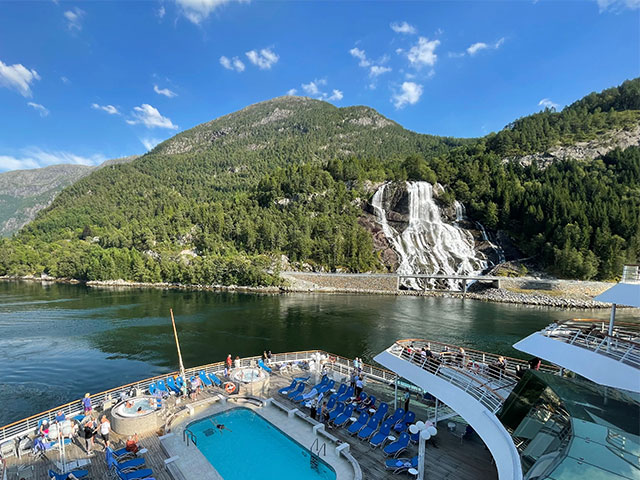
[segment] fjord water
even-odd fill
[[[241,356],[259,355],[265,348],[277,352],[311,349],[322,349],[349,357],[362,356],[366,362],[398,338],[421,337],[517,356],[511,345],[521,338],[553,321],[575,317],[607,319],[609,311],[576,311],[497,304],[468,300],[395,296],[306,294],[263,295],[148,289],[103,289],[74,285],[21,282],[0,282],[0,426],[78,398],[86,392],[96,392],[177,369],[177,361],[168,308],[175,312],[185,366],[194,366],[223,360],[228,353]],[[630,316],[621,310],[618,317],[624,319]]]

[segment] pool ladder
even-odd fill
[[[323,451],[322,455],[326,457],[326,443],[323,442],[321,446],[320,443],[320,439],[316,438],[313,443],[311,447],[312,459],[312,464],[313,462],[314,456],[316,457],[320,455]],[[317,455],[313,452],[317,450]]]
[[[190,442],[197,446],[197,438],[194,433],[190,430],[186,428],[183,432],[183,441],[187,444],[187,448],[190,444]]]

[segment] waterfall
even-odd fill
[[[466,215],[466,210],[463,204],[456,200],[455,199],[454,204],[456,216],[456,222],[461,222],[459,221],[465,220],[464,219]]]
[[[476,253],[474,239],[470,232],[457,226],[443,222],[439,208],[433,198],[432,185],[426,182],[406,182],[409,199],[409,224],[401,234],[389,225],[384,207],[384,196],[388,183],[383,184],[376,192],[371,200],[376,219],[400,258],[400,262],[397,272],[401,274],[424,273],[452,275],[471,275],[478,274],[487,268],[487,262],[483,255]],[[409,278],[402,281],[404,286],[414,289],[422,289],[420,279]],[[446,280],[450,289],[457,290],[462,286],[459,280]],[[460,204],[456,204],[456,215],[464,216],[464,207]],[[434,286],[436,282],[430,279],[427,284]]]
[[[487,242],[491,248],[495,251],[498,258],[498,263],[504,263],[506,260],[502,247],[493,243],[490,239],[482,223],[478,222],[475,222],[482,235],[483,241]]]

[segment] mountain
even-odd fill
[[[126,280],[258,285],[278,284],[277,270],[282,254],[295,265],[351,271],[384,271],[386,267],[367,217],[373,195],[384,182],[422,181],[442,185],[434,202],[450,212],[456,202],[466,205],[468,222],[481,221],[489,230],[510,236],[527,255],[535,256],[543,266],[559,275],[577,278],[612,278],[619,263],[640,254],[640,151],[637,138],[594,159],[559,159],[543,164],[518,161],[524,156],[606,138],[619,132],[636,132],[640,115],[639,78],[597,94],[592,94],[559,112],[548,110],[517,120],[500,132],[478,139],[457,139],[424,135],[408,131],[367,106],[339,108],[321,101],[298,97],[284,97],[262,102],[175,135],[135,161],[99,169],[68,187],[13,239],[0,242],[0,275],[46,274],[85,280],[122,278]]]
[[[49,205],[62,189],[90,173],[98,167],[73,164],[62,164],[36,169],[11,171],[0,173],[0,236],[10,236],[36,217],[38,212]],[[101,166],[128,162],[138,157],[132,156],[105,161]]]

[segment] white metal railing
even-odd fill
[[[574,320],[559,324],[553,323],[540,332],[550,338],[583,348],[608,357],[640,370],[640,335],[636,332],[619,328],[614,328],[613,336],[608,335],[604,323],[590,323],[584,320]]]
[[[83,413],[82,398],[4,426],[0,428],[0,443],[35,432],[40,421],[45,419],[51,422],[55,419],[56,413],[61,411],[69,418]],[[292,352],[273,354],[269,366],[279,365],[302,361],[307,362],[317,360],[320,356],[324,357],[325,365],[330,369],[348,375],[353,371],[352,360],[321,350],[306,351]],[[149,385],[158,380],[163,380],[170,376],[178,375],[180,372],[168,372],[168,373],[135,382],[91,395],[92,404],[95,408],[112,401],[120,401],[120,393],[128,393],[134,388],[139,392],[148,391]],[[367,364],[362,364],[362,372],[373,379],[390,383],[397,378],[393,372]],[[225,361],[184,369],[187,377],[194,375],[203,370],[207,373],[213,373],[220,376],[225,369]],[[260,356],[240,358],[237,365],[238,368],[256,366]]]
[[[411,339],[397,342],[386,351],[409,362],[457,387],[475,399],[494,414],[498,411],[519,379],[515,374],[515,367],[528,368],[528,363],[519,359],[501,357],[508,362],[505,368],[498,367],[498,360],[501,356],[475,350],[462,350],[458,347],[444,343],[418,339]],[[430,352],[427,356],[420,354],[423,347]],[[551,370],[549,366],[542,369]]]

